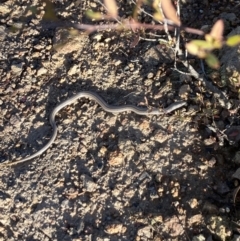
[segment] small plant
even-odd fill
[[[96,20],[114,20],[118,23],[114,25],[89,26],[91,25],[78,25],[78,28],[85,29],[91,32],[96,30],[113,29],[121,30],[124,29],[130,29],[135,32],[139,30],[145,30],[149,29],[156,30],[165,30],[165,32],[179,30],[175,32],[177,33],[173,39],[168,33],[170,39],[172,40],[171,44],[175,46],[175,51],[181,54],[183,52],[178,49],[179,45],[178,43],[180,32],[181,30],[197,35],[204,36],[205,40],[193,40],[185,44],[186,48],[190,54],[195,55],[201,59],[205,59],[208,65],[213,68],[219,68],[219,62],[215,55],[211,51],[222,48],[225,45],[232,47],[240,44],[240,35],[232,36],[226,39],[223,38],[224,25],[223,20],[219,20],[214,24],[210,33],[206,34],[200,30],[187,27],[182,25],[181,21],[178,16],[180,10],[179,5],[179,1],[176,1],[178,12],[175,8],[171,0],[137,0],[132,16],[129,19],[122,21],[118,14],[118,8],[115,0],[104,0],[104,6],[106,10],[106,14],[89,10],[86,13],[89,18]],[[158,24],[149,24],[138,22],[138,13],[140,12],[142,4],[150,5],[153,9],[152,17]]]
[[[226,38],[223,37],[224,24],[223,20],[218,20],[213,26],[210,32],[206,34],[201,30],[185,26],[181,23],[180,14],[180,7],[179,0],[175,1],[175,7],[171,0],[130,0],[135,5],[131,15],[126,19],[121,19],[118,14],[118,8],[115,0],[102,0],[104,2],[98,1],[105,9],[105,13],[95,12],[89,9],[86,13],[89,18],[96,21],[103,20],[107,20],[113,22],[106,24],[75,24],[72,26],[76,29],[85,30],[87,33],[91,33],[95,31],[114,30],[120,31],[129,30],[133,31],[135,33],[136,37],[131,46],[134,47],[138,42],[140,38],[140,33],[147,31],[153,31],[162,30],[167,34],[168,40],[164,42],[173,49],[175,53],[175,57],[174,70],[183,73],[177,67],[177,62],[181,62],[188,70],[188,73],[184,73],[192,76],[202,82],[202,85],[212,92],[218,100],[221,106],[228,109],[232,106],[222,91],[215,86],[203,76],[200,75],[189,63],[186,58],[182,58],[186,52],[196,56],[201,59],[204,59],[209,66],[214,69],[218,69],[220,65],[219,61],[212,51],[220,49],[225,45],[232,47],[240,44],[240,35],[237,35]],[[183,46],[180,40],[181,34],[183,31],[199,36],[203,39],[192,40],[184,44],[186,51],[179,46]],[[143,23],[138,20],[140,12],[143,12],[152,18],[156,23]],[[153,9],[153,14],[148,13],[144,9],[145,4]],[[173,37],[169,32],[175,32]]]
[[[103,31],[108,30],[123,31],[130,30],[134,33],[135,38],[130,47],[136,46],[141,38],[141,34],[147,31],[164,31],[169,39],[165,40],[161,39],[166,45],[174,50],[175,56],[174,70],[184,74],[190,75],[202,82],[203,86],[213,93],[215,97],[219,102],[221,106],[229,109],[231,105],[224,93],[215,85],[197,72],[194,68],[186,59],[188,53],[196,56],[201,59],[205,60],[209,67],[217,70],[220,66],[218,58],[214,55],[214,50],[218,50],[225,46],[233,47],[240,44],[240,35],[236,35],[225,38],[223,37],[224,23],[221,19],[214,24],[210,32],[206,34],[204,31],[186,26],[183,25],[180,18],[180,0],[174,1],[174,5],[171,0],[130,0],[134,5],[131,15],[124,19],[122,19],[119,15],[117,3],[115,0],[96,0],[105,8],[105,13],[97,12],[90,9],[85,14],[91,19],[95,21],[101,21],[101,24],[87,24],[63,23],[57,17],[54,11],[54,6],[50,0],[42,0],[45,12],[45,14],[41,17],[46,20],[50,20],[57,26],[61,26],[71,28],[70,34],[76,35],[78,30],[83,30],[87,33],[91,33],[95,31]],[[195,39],[185,43],[180,37],[183,32],[193,34],[200,37],[202,39]],[[147,23],[139,21],[139,14],[142,12],[151,17],[154,23]],[[183,64],[187,69],[189,73],[184,73],[177,68],[177,62]],[[33,15],[37,13],[37,8],[29,6],[28,10],[32,11]],[[152,14],[144,10],[145,5],[152,9]],[[109,23],[102,23],[103,20],[107,20]],[[169,33],[173,31],[173,35]],[[236,86],[235,81],[233,86]]]

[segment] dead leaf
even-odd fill
[[[208,53],[205,59],[206,63],[212,68],[214,69],[218,69],[220,66],[220,64],[216,56],[210,53]]]
[[[104,0],[104,3],[107,9],[109,15],[113,18],[117,18],[118,16],[118,10],[117,5],[115,0]]]
[[[177,14],[176,10],[171,1],[172,0],[162,0],[161,3],[162,8],[165,15],[167,19],[171,20],[172,21],[177,25],[180,26],[181,24],[181,23],[177,15]]]
[[[224,25],[223,19],[222,21],[221,19],[217,21],[214,25],[210,33],[211,37],[215,40],[221,41],[223,37]]]

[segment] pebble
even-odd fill
[[[90,5],[90,7],[94,8],[97,7],[97,4],[93,2],[91,2]]]
[[[33,58],[38,58],[41,54],[38,52],[33,52],[32,55]]]
[[[41,68],[37,71],[37,76],[39,76],[43,75],[47,73],[47,69],[43,67]]]
[[[179,90],[179,96],[184,99],[187,99],[188,96],[191,91],[190,85],[186,84],[184,85],[182,85]]]
[[[123,227],[123,224],[110,224],[106,226],[104,230],[106,233],[111,234],[125,233],[127,229],[124,225]]]
[[[191,198],[193,199],[190,199],[188,203],[192,209],[196,208],[198,206],[198,202],[196,198]]]
[[[39,45],[35,45],[34,48],[34,49],[38,50],[42,50],[44,47],[44,45],[38,44]]]
[[[124,160],[124,154],[123,156],[122,152],[118,151],[113,151],[115,152],[111,152],[109,153],[108,162],[110,166],[117,166],[123,164]]]
[[[154,76],[154,75],[151,71],[147,76],[148,79],[152,79]]]
[[[69,201],[70,200],[66,199],[62,201],[61,206],[64,210],[65,209],[69,208]]]
[[[240,241],[240,235],[235,234],[233,237],[232,241]]]
[[[231,211],[229,207],[226,207],[225,209],[226,213],[230,213],[230,211]]]
[[[219,211],[220,213],[224,214],[226,212],[225,208],[220,208]]]
[[[122,62],[121,60],[117,60],[114,64],[115,66],[119,66]]]
[[[232,176],[233,179],[237,179],[240,180],[240,168],[238,168],[234,174]]]
[[[147,227],[144,227],[138,230],[137,234],[138,236],[150,239],[153,237],[153,231],[151,227],[149,226],[145,226]]]
[[[178,198],[179,192],[178,188],[174,187],[171,191],[172,195],[172,197],[176,198],[177,196]]]
[[[71,67],[68,72],[68,75],[72,76],[73,75],[77,73],[78,71],[79,73],[79,70],[78,65],[75,65]]]
[[[239,180],[235,179],[234,182],[234,186],[237,187],[239,186]]]
[[[3,26],[0,26],[0,41],[4,41],[5,37],[6,37],[6,33],[5,28],[6,30],[5,26],[1,25]]]
[[[159,183],[161,183],[163,176],[162,174],[158,173],[155,177],[155,181]]]
[[[208,166],[211,167],[212,167],[216,164],[216,160],[215,157],[212,157],[208,162]]]
[[[23,65],[23,63],[13,63],[11,66],[11,71],[12,69],[13,73],[17,74],[21,74]]]
[[[201,233],[200,235],[194,236],[192,240],[193,241],[205,241],[206,239],[205,238]]]
[[[164,188],[162,186],[158,188],[158,193],[162,193],[164,190]]]
[[[20,117],[16,114],[17,115],[12,115],[9,121],[11,125],[15,126],[16,127],[20,127],[20,126],[22,122]]]
[[[85,191],[90,192],[90,193],[95,191],[97,188],[97,184],[93,182],[92,178],[88,176],[83,174],[82,176],[81,174],[81,180],[83,184],[83,186],[85,190]]]

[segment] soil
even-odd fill
[[[238,167],[230,161],[239,147],[237,142],[232,147],[226,139],[221,147],[217,134],[206,127],[215,123],[223,123],[224,129],[229,122],[229,113],[218,105],[212,94],[205,90],[197,80],[174,71],[174,51],[157,41],[140,40],[135,47],[130,47],[137,35],[131,31],[116,32],[108,30],[103,32],[94,32],[89,35],[64,28],[64,24],[69,22],[92,23],[84,14],[87,9],[103,11],[103,7],[96,1],[83,0],[69,1],[43,1],[47,6],[48,11],[44,11],[44,4],[39,0],[14,2],[10,0],[0,2],[0,67],[1,74],[0,91],[0,162],[19,160],[40,150],[48,141],[52,133],[49,117],[54,107],[80,91],[89,90],[97,93],[110,105],[118,106],[129,104],[136,106],[162,109],[177,101],[187,101],[188,105],[168,114],[157,116],[142,116],[129,112],[117,114],[107,113],[94,101],[84,98],[65,108],[57,115],[58,135],[53,145],[42,155],[24,164],[11,167],[2,167],[0,171],[0,240],[48,241],[53,240],[95,240],[99,241],[130,240],[223,240],[227,239],[232,240],[240,234],[239,229],[237,209],[234,205],[233,192],[238,185],[232,175]],[[183,20],[192,27],[199,28],[207,24],[212,25],[215,18],[223,11],[234,13],[238,16],[239,8],[239,1],[223,1],[219,3],[215,1],[190,1],[182,6]],[[118,2],[120,16],[124,19],[130,15],[133,4],[123,0]],[[232,117],[234,124],[238,124],[239,114],[237,110]],[[201,72],[199,61],[193,59],[193,65]],[[205,112],[210,109],[217,109],[218,114],[214,115]],[[228,32],[238,24],[237,20],[229,25]],[[148,16],[141,14],[142,20],[151,21]],[[34,15],[26,9],[33,6]],[[156,39],[151,36],[142,34],[142,37]],[[199,16],[199,21],[195,20],[196,12]],[[54,15],[58,19],[57,23],[53,21]],[[237,99],[236,95],[232,93],[232,99]],[[181,71],[188,71],[180,65]],[[191,35],[185,37],[191,39]]]

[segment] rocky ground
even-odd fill
[[[85,0],[48,2],[36,0],[30,2],[24,0],[16,2],[9,0],[0,2],[0,69],[1,73],[0,90],[0,162],[15,161],[32,154],[39,150],[46,144],[52,133],[48,117],[55,106],[82,90],[90,90],[96,92],[111,105],[123,105],[127,104],[163,108],[177,101],[186,100],[188,105],[169,114],[157,116],[141,116],[128,112],[115,115],[106,112],[95,102],[84,98],[63,109],[56,118],[59,132],[54,144],[42,155],[24,164],[11,167],[2,167],[0,171],[0,240],[48,241],[53,240],[96,240],[101,241],[128,240],[209,240],[236,240],[240,239],[238,200],[239,175],[237,172],[239,161],[238,153],[239,129],[238,93],[232,87],[219,85],[221,77],[209,79],[220,89],[226,93],[233,104],[230,110],[220,107],[217,99],[195,79],[173,70],[174,54],[172,49],[157,41],[150,41],[146,39],[166,39],[166,37],[154,37],[150,34],[142,35],[143,39],[133,49],[132,45],[136,35],[130,31],[120,32],[109,31],[92,33],[88,35],[64,28],[62,23],[92,23],[84,14],[87,9],[103,11],[103,7],[96,1]],[[226,25],[225,35],[240,25],[238,17],[240,6],[240,1],[190,1],[181,5],[183,22],[192,27],[208,29],[215,20],[222,17]],[[118,1],[120,16],[124,18],[128,17],[133,6],[132,1]],[[197,71],[203,72],[198,60],[191,60]],[[223,131],[230,126],[230,132],[221,139]],[[142,21],[152,21],[143,12]],[[52,24],[53,16],[59,21]],[[48,7],[47,16],[43,2]],[[190,34],[185,40],[192,39]],[[187,71],[180,65],[180,70]]]

